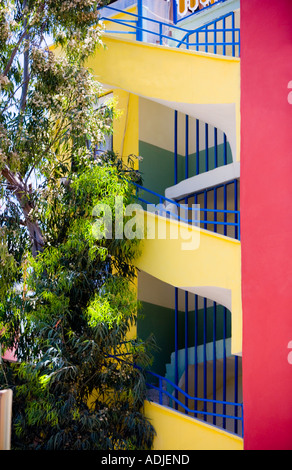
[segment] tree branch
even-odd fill
[[[27,228],[29,232],[32,244],[32,253],[35,258],[39,252],[43,251],[44,245],[44,239],[40,228],[38,222],[31,219],[31,212],[34,208],[27,188],[23,182],[6,166],[1,170],[1,172],[3,177],[7,180],[17,199],[20,206],[25,219]]]
[[[21,35],[14,49],[13,50],[9,60],[3,73],[3,76],[7,76],[12,65],[14,59],[16,55],[23,40],[26,36],[28,33],[30,27],[29,22],[25,18],[24,25],[24,30]],[[36,13],[38,14],[44,10],[45,3],[43,1],[39,6]],[[27,4],[27,0],[25,0],[23,7],[24,10]]]
[[[24,53],[24,60],[23,79],[22,92],[20,102],[20,112],[23,113],[25,109],[28,90],[29,80],[29,42],[28,35],[26,35],[27,40],[27,44],[26,49]]]
[[[3,73],[3,76],[7,76],[8,73],[12,65],[14,59],[18,51],[21,44],[27,33],[27,27],[21,35],[14,49]]]
[[[13,101],[11,104],[11,101],[19,90],[22,88],[25,82],[23,82],[12,92],[8,98],[4,108],[2,111],[0,107],[0,109],[2,114],[8,109],[13,106],[15,106],[15,99],[13,104]],[[27,81],[28,82],[29,82],[30,76],[28,76]]]

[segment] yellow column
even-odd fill
[[[117,103],[118,117],[114,119],[113,128],[113,149],[123,160],[125,164],[127,164],[129,155],[139,156],[139,97],[120,89],[116,89],[113,91],[114,97]],[[133,325],[128,335],[128,339],[131,339],[135,337],[137,333],[136,325]],[[133,288],[137,291],[137,279]],[[138,169],[138,160],[136,160],[135,169]]]
[[[114,127],[113,149],[118,155],[124,159],[125,163],[127,163],[128,156],[132,154],[138,156],[139,154],[139,97],[117,88],[114,92],[114,96],[117,103],[117,108],[119,111],[119,116],[114,120],[113,129]]]

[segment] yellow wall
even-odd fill
[[[90,60],[89,65],[97,74],[99,81],[106,84],[127,90],[142,96],[175,102],[201,104],[219,104],[238,103],[240,95],[240,60],[236,58],[225,57],[167,47],[135,42],[108,36],[103,38],[106,48],[100,48],[97,52],[95,57]]]
[[[126,164],[126,160],[129,155],[133,154],[137,156],[139,155],[139,100],[138,96],[129,93],[120,89],[116,89],[113,91],[114,97],[117,103],[117,108],[119,112],[119,116],[114,120],[113,129],[113,148],[116,153],[123,157]]]
[[[145,96],[149,98],[201,104],[219,104],[233,103],[239,108],[239,93],[240,63],[239,59],[220,57],[124,40],[111,37],[105,37],[106,49],[100,49],[88,65],[97,73],[98,80],[112,88],[121,114],[114,122],[114,150],[126,160],[129,154],[139,155],[139,96]],[[241,267],[241,251],[240,242],[201,229],[195,237],[200,243],[198,250],[181,250],[182,237],[175,240],[168,238],[164,240],[145,240],[142,257],[138,261],[138,268],[167,283],[177,287],[213,287],[231,290],[232,297],[232,354],[240,354],[242,350]],[[214,86],[214,77],[216,77],[216,86]]]
[[[230,108],[223,108],[227,105],[234,107],[234,119],[236,123],[236,160],[240,160],[240,59],[179,49],[172,47],[161,46],[126,40],[121,38],[108,35],[103,38],[106,47],[99,49],[94,57],[90,59],[88,65],[96,74],[99,81],[112,87],[121,89],[139,96],[155,100],[159,100],[167,105],[177,103],[182,105],[195,106],[202,105],[209,106],[209,113],[214,114],[214,106],[223,106],[220,113],[231,113]]]
[[[170,409],[159,405],[155,403],[145,402],[145,415],[150,420],[154,427],[157,434],[155,438],[153,450],[243,450],[243,439],[200,421],[174,411]]]
[[[142,242],[143,251],[137,262],[137,268],[175,287],[212,287],[230,290],[232,301],[231,311],[232,315],[232,354],[240,354],[242,350],[242,320],[241,297],[241,245],[239,241],[202,229],[184,224],[152,214],[141,212],[140,217],[144,218],[144,228],[148,227],[147,237]],[[159,232],[158,223],[166,227],[166,239],[159,239],[157,236]],[[177,238],[171,239],[170,232],[174,235],[178,234]],[[184,232],[180,228],[184,226]],[[193,246],[191,246],[191,240],[193,240]],[[188,247],[193,249],[184,249]]]
[[[131,155],[139,156],[139,99],[137,96],[119,89],[115,89],[113,92],[116,103],[116,107],[118,112],[118,117],[114,119],[113,128],[113,150],[122,158],[126,165],[127,164],[128,156]],[[137,333],[136,325],[133,325],[128,335],[128,339],[131,339],[135,337]],[[137,278],[134,287],[137,291]],[[138,161],[136,161],[135,168],[138,169]]]

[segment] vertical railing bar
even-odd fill
[[[234,209],[235,213],[234,218],[235,226],[235,239],[238,239],[238,213],[237,215],[238,207],[238,182],[236,179],[234,182]]]
[[[238,57],[240,57],[241,49],[241,32],[239,28],[238,35]]]
[[[235,377],[234,396],[234,403],[238,403],[238,356],[235,356],[234,373]],[[237,435],[238,431],[238,420],[235,419],[234,422],[234,431]],[[234,416],[237,417],[238,417],[238,407],[236,406],[234,406]]]
[[[175,179],[174,184],[177,184],[178,182],[178,112],[179,111],[175,110],[174,121],[174,181]]]
[[[163,202],[163,197],[161,197],[163,196],[159,197],[159,215],[162,216],[163,216],[163,212],[162,208]]]
[[[205,171],[208,172],[209,168],[209,132],[209,127],[208,123],[205,123]]]
[[[217,189],[216,186],[213,190],[214,198],[214,211],[218,210],[217,209]],[[217,230],[217,212],[214,212],[214,231],[216,234]]]
[[[199,131],[199,121],[200,120],[196,119],[196,175],[198,175],[200,170],[199,167],[200,150],[199,147],[200,140]]]
[[[203,386],[204,390],[204,399],[208,398],[207,397],[207,300],[208,299],[204,298],[204,324],[203,333],[204,353],[204,382]],[[204,410],[206,413],[207,409],[207,404],[205,400],[204,405]],[[204,414],[204,418],[205,422],[207,420],[207,416],[205,415]]]
[[[175,26],[177,23],[178,16],[177,15],[177,10],[178,6],[176,0],[173,0],[172,4],[173,10],[173,22]]]
[[[163,36],[162,38],[163,32],[163,28],[162,30],[163,26],[162,23],[159,23],[159,42],[161,46],[163,43]]]
[[[218,130],[215,126],[214,131],[214,168],[218,168]]]
[[[227,186],[225,183],[223,187],[224,189],[224,211],[228,210],[227,209]],[[227,220],[227,214],[228,213],[224,212],[224,233],[225,237],[227,234],[227,224],[226,226]]]
[[[205,52],[208,52],[208,28],[206,25],[205,32]]]
[[[235,14],[236,13],[232,12],[232,54],[234,58],[236,56],[235,39]]]
[[[138,25],[136,35],[136,40],[138,41],[142,41],[143,39],[143,30],[142,32],[143,26],[143,0],[137,0],[138,18]]]
[[[199,33],[197,30],[196,35],[196,51],[199,51]]]
[[[189,117],[190,116],[186,115],[185,124],[185,179],[188,179],[189,175]]]
[[[213,304],[213,400],[216,400],[217,377],[216,370],[217,361],[216,340],[216,334],[217,324],[216,320],[217,314],[217,305],[215,301]],[[213,413],[216,414],[216,404],[214,401],[213,406]],[[213,424],[216,425],[216,417],[214,414],[213,419]]]
[[[214,54],[218,53],[217,52],[217,22],[214,22]]]
[[[241,215],[239,211],[238,218],[238,240],[242,239],[241,238],[241,227],[240,225]]]
[[[175,288],[175,384],[177,388],[178,386],[179,379],[178,364],[178,315],[178,288]],[[175,390],[175,397],[177,400],[178,396],[178,392],[176,388]],[[178,407],[177,403],[175,403],[175,404],[175,408],[177,411]]]
[[[226,393],[227,373],[227,366],[226,361],[227,363],[226,352],[226,327],[227,311],[226,307],[224,307],[223,316],[223,396],[222,401],[226,401]],[[223,415],[226,415],[226,406],[227,405],[223,404]],[[226,426],[226,418],[223,418],[223,427],[225,430]]]
[[[227,137],[225,133],[224,134],[224,165],[227,165]]]
[[[163,405],[163,390],[162,377],[159,377],[159,404],[162,405]]]
[[[184,219],[188,221],[189,221],[189,200],[187,196],[184,199],[185,208],[185,212]]]
[[[188,293],[186,290],[185,295],[185,392],[188,393],[189,385],[189,381],[188,362],[188,328],[189,330],[188,323]],[[189,398],[185,397],[185,406],[188,407],[188,399]],[[186,409],[186,414],[188,414],[188,412]]]
[[[238,217],[237,213],[238,209],[238,181],[234,179],[234,211],[236,211],[235,216],[235,228],[235,239],[238,239]],[[238,356],[235,356],[235,368],[234,373],[235,377],[234,394],[234,402],[238,404]],[[235,418],[234,423],[234,431],[237,435],[238,431],[238,422]],[[238,409],[236,405],[234,408],[234,412],[236,417],[238,416]]]
[[[206,221],[208,220],[208,212],[204,211],[203,210],[204,218],[203,220],[205,221],[204,223],[204,227],[206,230],[208,225]],[[208,191],[206,190],[204,190],[204,209],[207,209],[207,197]]]
[[[194,352],[194,356],[195,354],[194,361],[194,396],[197,397],[198,395],[198,350],[197,352],[198,344],[198,296],[199,295],[195,294],[195,331]],[[197,407],[197,401],[195,401],[194,404],[194,408],[196,411]],[[193,417],[197,417],[197,413],[195,412]]]
[[[240,231],[240,206],[239,195],[240,187],[239,182],[240,181],[236,180],[236,204],[237,212],[236,216],[237,224],[237,238],[239,241],[241,236]]]
[[[224,16],[223,21],[223,55],[226,55],[226,19]]]

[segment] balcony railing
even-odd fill
[[[244,432],[243,411],[243,404],[224,400],[219,400],[196,397],[190,395],[178,386],[168,379],[148,370],[144,371],[146,378],[146,385],[150,393],[151,389],[157,396],[155,397],[149,393],[147,398],[151,401],[155,402],[163,406],[166,406],[189,416],[206,422],[210,419],[215,426],[219,419],[222,419],[224,425],[218,427],[226,428],[226,420],[231,420],[234,424],[234,434],[239,434],[243,436]],[[123,359],[129,355],[127,353],[123,355],[108,355],[113,359],[119,362],[125,363],[132,366],[137,369],[142,370],[137,364],[132,363],[127,359]],[[203,403],[203,409],[201,409],[200,403]],[[227,407],[229,407],[230,413],[227,413]],[[208,411],[208,404],[212,411]],[[217,410],[222,408],[222,412]],[[239,422],[242,425],[239,427]],[[188,405],[190,401],[192,404]]]
[[[189,416],[206,421],[211,418],[214,425],[220,418],[225,424],[221,427],[226,428],[226,420],[230,420],[234,422],[234,433],[238,434],[239,428],[238,424],[241,423],[241,433],[243,437],[243,404],[234,402],[196,397],[191,396],[168,379],[148,370],[146,376],[151,377],[152,381],[146,382],[147,387],[157,392],[157,399],[151,399],[161,405],[168,406],[176,410],[179,410]],[[230,410],[230,414],[226,413],[227,406],[231,411],[233,408],[233,414]],[[168,388],[174,391],[171,393],[166,389]],[[207,411],[208,407],[213,411]],[[223,408],[221,412],[216,410]],[[164,399],[166,396],[167,400]]]
[[[222,210],[216,209],[201,208],[198,204],[192,204],[190,208],[189,203],[181,204],[173,200],[161,195],[138,184],[135,184],[137,198],[143,205],[144,209],[152,213],[175,220],[199,227],[207,229],[211,226],[211,230],[215,232],[218,226],[223,226],[225,229],[223,234],[227,234],[226,227],[233,227],[238,236],[235,238],[239,238],[240,230],[240,211],[223,209]],[[227,221],[227,216],[229,215],[233,216],[234,222]],[[224,220],[216,220],[220,214]]]
[[[124,28],[116,30],[107,29],[106,32],[111,33],[126,34],[134,35],[136,40],[149,42],[181,48],[236,57],[240,55],[240,29],[235,26],[235,13],[231,12],[196,29],[187,29],[168,22],[161,21],[146,17],[142,15],[121,10],[112,6],[104,7],[105,11],[112,11],[114,16],[105,15],[101,16],[101,20],[106,21]],[[122,14],[124,18],[115,18],[114,14]]]

